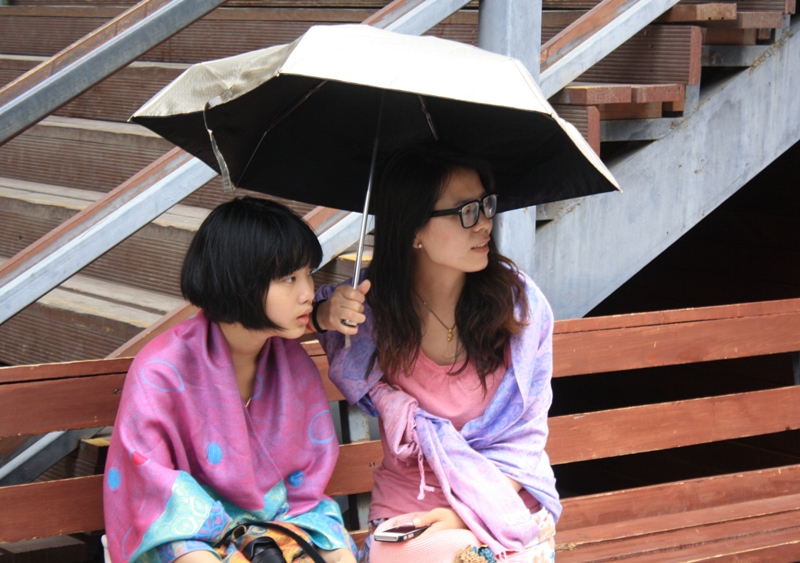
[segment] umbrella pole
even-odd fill
[[[385,91],[381,91],[381,96],[375,136],[374,140],[368,181],[362,217],[358,247],[356,257],[355,271],[353,277],[353,289],[357,289],[360,282],[360,274],[368,220],[368,213],[370,202],[379,145],[382,116],[384,105]],[[349,334],[345,336],[345,347],[349,348],[350,344]],[[357,326],[352,321],[341,321],[348,326]]]

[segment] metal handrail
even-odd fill
[[[146,52],[222,4],[225,0],[144,0],[0,89],[0,146],[104,79],[133,61]]]

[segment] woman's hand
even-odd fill
[[[424,514],[414,517],[412,521],[415,527],[430,526],[422,535],[441,530],[450,529],[467,529],[467,526],[456,512],[450,508],[436,508]]]
[[[329,299],[319,305],[316,318],[319,326],[324,330],[335,330],[346,335],[355,335],[358,331],[358,326],[349,326],[342,323],[343,320],[351,321],[358,325],[364,322],[366,318],[364,314],[364,302],[371,285],[370,280],[365,280],[355,289],[346,285],[341,285],[336,288]]]
[[[335,549],[330,551],[319,549],[318,550],[323,559],[328,563],[356,563],[355,557],[349,549],[345,548]]]

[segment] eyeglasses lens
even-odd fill
[[[461,208],[461,222],[463,228],[471,228],[478,222],[481,204],[478,202],[472,202]]]
[[[490,194],[482,200],[483,211],[485,216],[490,219],[496,214],[497,202],[497,194]]]

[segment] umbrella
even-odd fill
[[[403,35],[362,25],[314,26],[294,42],[192,66],[135,113],[131,118],[191,153],[219,172],[226,187],[239,187],[316,205],[363,212],[362,239],[369,203],[365,196],[376,166],[390,154],[413,143],[438,140],[489,161],[496,177],[499,211],[619,189],[614,179],[575,128],[557,116],[523,65],[515,59],[444,39]]]

